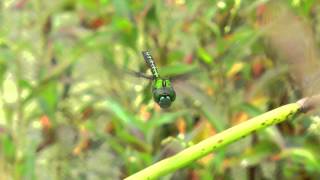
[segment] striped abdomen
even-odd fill
[[[150,53],[151,52],[146,51],[142,51],[142,54],[146,62],[150,68],[152,73],[155,78],[159,78],[159,74],[155,63]]]

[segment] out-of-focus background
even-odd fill
[[[316,0],[291,0],[281,1],[252,0],[248,1],[234,0],[193,1],[189,0],[140,1],[112,0],[56,0],[52,1],[30,0],[0,0],[0,179],[81,179],[86,180],[121,179],[163,158],[171,155],[214,134],[266,111],[310,95],[319,93],[320,79],[319,61],[320,31],[320,3]],[[208,156],[163,179],[316,179],[320,177],[320,121],[316,111],[254,134]],[[178,97],[168,110],[162,110],[152,99],[151,82],[142,78],[134,77],[130,71],[150,73],[141,55],[141,50],[150,50],[162,76],[171,78]]]

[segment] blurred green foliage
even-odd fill
[[[316,1],[289,0],[279,3],[262,0],[243,1],[239,0],[199,1],[183,0],[145,1],[105,0],[62,0],[50,1],[28,0],[2,0],[0,4],[0,126],[0,179],[121,179],[153,163],[205,138],[263,112],[319,91],[318,83],[319,59],[317,53],[320,41],[320,3]],[[257,133],[203,159],[163,179],[316,179],[320,176],[319,137],[319,129],[310,131],[309,127],[316,127],[319,118],[307,115]],[[161,110],[152,100],[150,81],[130,76],[127,70],[131,70],[149,73],[141,55],[141,50],[151,50],[161,74],[174,79],[173,84],[177,92],[177,99],[168,111]]]

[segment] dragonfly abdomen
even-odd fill
[[[151,56],[150,52],[146,51],[142,51],[142,54],[146,62],[150,68],[152,73],[155,78],[159,78],[160,77],[155,63],[152,56]]]

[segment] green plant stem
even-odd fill
[[[296,114],[299,113],[303,106],[300,102],[285,105],[265,113],[228,129],[209,138],[204,140],[199,143],[184,150],[173,156],[160,161],[126,178],[126,180],[135,180],[152,179],[156,179],[160,177],[175,171],[180,168],[184,167],[193,162],[226,145],[234,142],[258,130],[271,126],[289,119]]]

